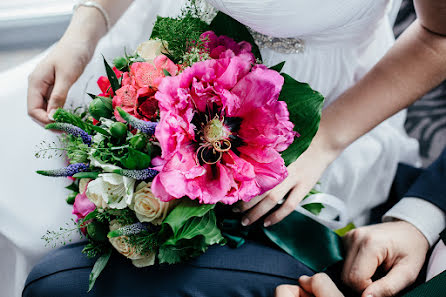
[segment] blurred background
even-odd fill
[[[67,26],[71,17],[74,0],[12,0],[14,1],[0,0],[0,72],[4,71],[42,52],[61,37]]]
[[[42,52],[61,37],[67,26],[71,17],[73,5],[78,1],[74,0],[0,0],[0,72],[5,71],[19,65],[34,56]],[[423,161],[423,165],[426,166],[436,159],[446,145],[446,82],[445,82],[418,101],[408,109],[408,115],[405,127],[409,135],[418,139],[420,143],[420,151]],[[395,36],[398,37],[416,18],[413,5],[413,0],[403,0],[394,27]]]

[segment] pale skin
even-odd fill
[[[269,192],[246,203],[237,204],[237,210],[245,212],[244,225],[252,224],[271,210],[289,192],[288,198],[277,211],[269,215],[263,223],[267,226],[279,222],[293,211],[298,204],[316,183],[330,163],[334,161],[344,149],[357,139],[391,116],[409,105],[446,78],[446,9],[446,0],[414,0],[419,18],[410,27],[376,66],[360,81],[324,110],[319,130],[309,148],[292,164],[288,167],[289,175],[281,184]],[[80,7],[75,13],[69,27],[62,38],[49,54],[36,68],[29,78],[28,101],[28,114],[41,125],[51,122],[51,112],[64,105],[68,91],[74,82],[79,78],[90,59],[99,40],[106,32],[105,22],[100,12],[93,8]],[[379,243],[371,241],[367,236],[352,236],[351,250],[356,246],[370,247],[374,256],[378,259],[375,263],[386,263],[388,268],[395,267],[399,262],[384,257],[377,251],[387,248],[394,250],[397,259],[401,258],[404,253],[393,246],[387,246],[391,243],[390,238],[384,239]],[[97,0],[109,14],[113,24],[130,4],[131,0]],[[347,272],[344,276],[345,281],[366,294],[375,283],[370,283],[368,274],[375,268],[370,268],[367,272],[356,278]],[[408,236],[410,244],[406,242],[402,245],[418,244],[424,247],[421,242],[428,243],[424,237]],[[396,232],[413,233],[407,226],[401,224],[391,229]],[[378,232],[380,227],[374,226],[356,231],[371,234]],[[408,277],[403,281],[398,281],[398,291],[403,284],[408,285],[413,277]],[[421,258],[411,263],[413,269],[417,269]],[[388,291],[372,296],[390,296]],[[362,257],[355,256],[353,262],[359,261]],[[389,272],[388,277],[397,277]],[[419,249],[425,256],[424,248]],[[382,287],[380,283],[374,287]]]

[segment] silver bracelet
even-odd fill
[[[74,5],[73,10],[74,11],[76,11],[79,7],[83,6],[84,7],[92,7],[97,9],[102,15],[105,21],[107,31],[109,31],[111,27],[111,23],[110,18],[107,12],[102,6],[102,5],[94,1],[88,1],[82,0],[84,1],[79,1],[78,3]]]

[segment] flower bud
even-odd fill
[[[104,98],[97,98],[92,101],[89,106],[89,112],[96,120],[100,120],[101,117],[106,118],[111,118],[113,114],[112,102],[111,98],[102,97]]]
[[[118,57],[113,60],[113,63],[117,69],[121,70],[128,66],[128,62],[126,58],[124,57]]]
[[[126,137],[127,133],[127,126],[124,124],[120,122],[114,122],[110,127],[110,133],[115,139],[119,140]]]
[[[139,134],[137,135],[136,135],[130,139],[130,146],[135,149],[141,151],[143,151],[147,143],[147,138],[144,136],[140,134]]]
[[[96,221],[93,221],[87,225],[87,232],[90,238],[96,241],[104,241],[108,240],[107,235],[108,233],[107,226]]]
[[[75,200],[76,197],[78,193],[74,192],[71,192],[68,196],[66,200],[67,204],[72,205],[74,204]]]

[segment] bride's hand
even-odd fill
[[[89,44],[68,39],[62,39],[40,63],[36,67],[29,77],[28,94],[28,115],[41,124],[49,124],[53,112],[58,108],[64,106],[69,89],[80,76],[91,58],[93,52]]]
[[[245,226],[253,223],[266,214],[272,209],[289,193],[287,198],[278,210],[269,215],[264,221],[265,227],[278,223],[291,213],[318,181],[329,164],[336,158],[339,153],[328,148],[328,146],[324,145],[325,141],[321,140],[322,136],[318,135],[314,140],[308,149],[293,163],[288,166],[288,177],[280,184],[273,189],[261,196],[255,197],[249,202],[241,202],[236,205],[234,211],[243,212],[247,212],[241,222]]]

